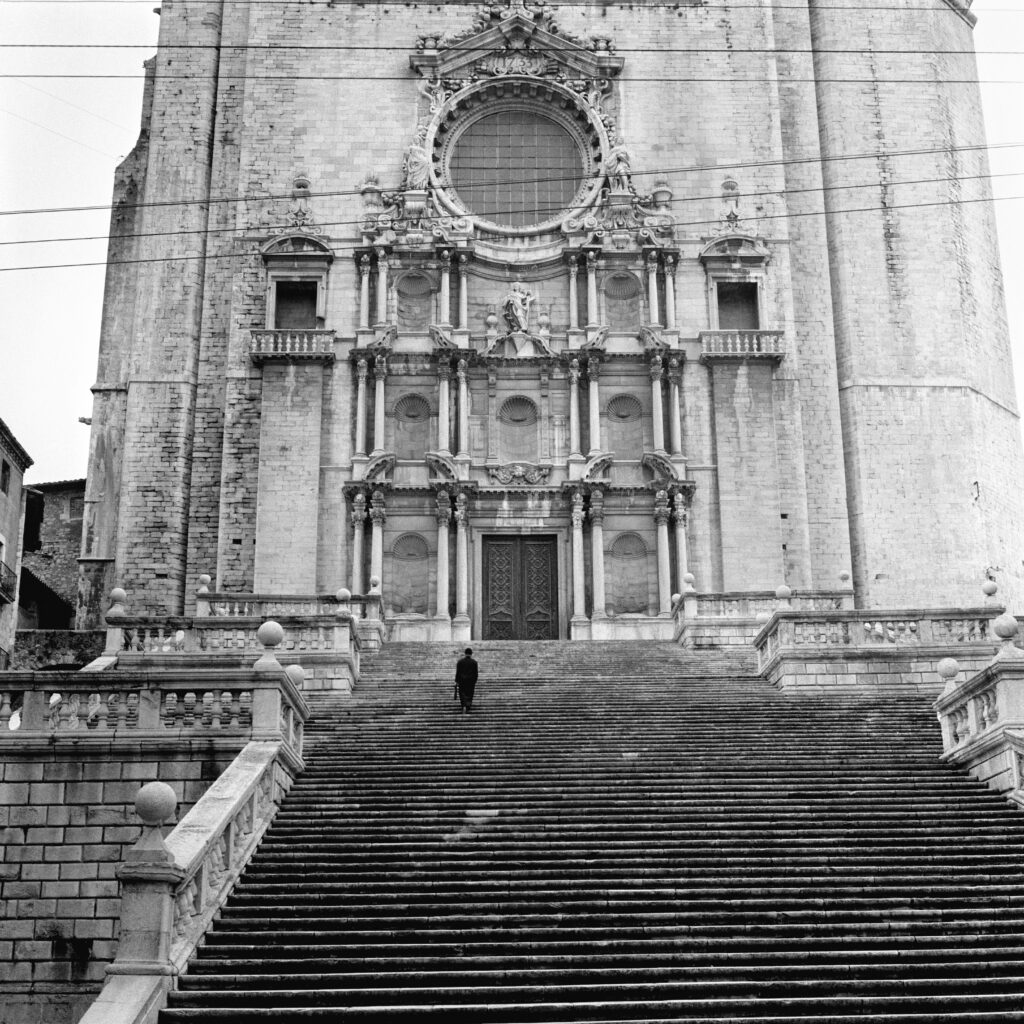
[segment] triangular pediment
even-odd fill
[[[596,80],[614,77],[623,67],[623,59],[613,54],[608,39],[594,39],[590,45],[559,32],[548,15],[531,13],[521,6],[507,16],[491,22],[488,26],[452,40],[421,39],[421,49],[410,57],[410,65],[425,78],[437,80],[463,80],[482,75],[524,75],[532,77],[563,77],[576,80]]]

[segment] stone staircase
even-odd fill
[[[391,644],[369,663],[356,695],[313,694],[305,775],[299,779],[217,925],[160,1017],[162,1024],[187,1021],[592,1022],[639,1021],[924,1024],[1024,1021],[1024,817],[982,786],[938,763],[939,733],[927,701],[918,698],[832,699],[784,696],[754,676],[748,652],[692,652],[657,643],[532,644],[478,643],[481,679],[472,716],[458,715],[451,682],[459,645]]]

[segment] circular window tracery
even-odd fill
[[[485,229],[508,235],[538,234],[558,225],[567,214],[589,204],[599,193],[604,129],[571,91],[551,82],[539,90],[536,82],[508,78],[471,88],[450,101],[432,129],[428,144],[432,152],[432,175],[441,192],[439,198],[454,214],[471,216]]]

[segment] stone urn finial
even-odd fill
[[[990,601],[994,598],[998,590],[998,586],[996,582],[989,578],[983,582],[981,589],[987,600]]]
[[[284,674],[297,690],[302,691],[304,687],[306,677],[306,673],[302,666],[298,664],[290,664],[284,670]]]
[[[206,594],[210,592],[209,588],[212,581],[211,575],[203,573],[199,577],[199,586],[197,589],[197,594]]]
[[[780,607],[791,607],[792,590],[788,585],[783,584],[775,589],[775,598],[779,601]]]

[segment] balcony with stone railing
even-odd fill
[[[10,603],[14,601],[17,589],[17,576],[13,569],[4,562],[0,562],[0,602]]]
[[[250,356],[254,363],[261,364],[270,361],[312,361],[333,362],[335,358],[334,352],[335,330],[308,330],[260,329],[251,331]]]
[[[701,361],[718,360],[768,360],[778,362],[784,357],[784,332],[777,330],[717,330],[700,332]]]

